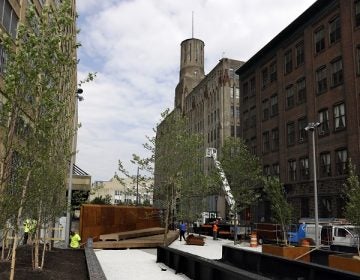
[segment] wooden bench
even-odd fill
[[[100,240],[105,241],[118,241],[122,240],[135,238],[149,236],[161,234],[164,234],[165,230],[166,229],[162,228],[155,227],[153,228],[148,228],[144,229],[136,230],[121,232],[106,234],[101,234],[99,238]]]
[[[194,245],[203,246],[205,242],[204,241],[205,237],[201,236],[195,236],[192,234],[190,234],[186,239],[186,244],[189,245]]]

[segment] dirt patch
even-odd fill
[[[84,250],[63,249],[55,248],[50,251],[46,251],[44,270],[32,270],[32,260],[31,256],[32,250],[32,246],[26,245],[28,246],[20,246],[17,250],[16,258],[15,279],[18,280],[56,280],[60,279],[73,280],[89,280],[87,269],[85,254]],[[10,262],[0,262],[0,279],[9,279],[10,271]]]

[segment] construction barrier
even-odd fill
[[[256,247],[258,246],[257,239],[257,235],[254,231],[251,235],[250,242],[250,247]]]

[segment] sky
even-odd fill
[[[137,167],[130,163],[133,153],[145,157],[150,154],[143,148],[143,144],[148,142],[147,137],[154,137],[154,129],[161,119],[161,113],[168,108],[173,109],[174,103],[175,88],[179,80],[180,54],[180,43],[184,40],[193,37],[203,40],[205,44],[205,74],[210,72],[220,59],[225,57],[245,61],[250,58],[316,1],[312,0],[291,1],[285,0],[113,0],[77,0],[78,26],[80,30],[78,40],[82,45],[78,51],[78,80],[84,80],[88,73],[98,73],[95,81],[82,85],[84,101],[79,103],[79,122],[81,126],[78,132],[76,165],[92,176],[92,181],[109,181],[118,170],[119,159],[131,174],[136,174]]]

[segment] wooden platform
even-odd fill
[[[164,234],[158,234],[150,236],[141,236],[134,238],[116,241],[103,241],[93,242],[93,249],[117,249],[140,248],[155,248],[158,246],[164,245]],[[167,240],[165,241],[165,245],[169,245],[171,243],[179,237],[179,231],[169,231],[167,235]]]
[[[102,241],[118,241],[126,239],[130,239],[134,238],[150,236],[161,234],[164,234],[165,230],[164,228],[156,227],[152,227],[154,228],[149,228],[137,230],[122,232],[108,234],[104,234],[100,235],[99,239]]]

